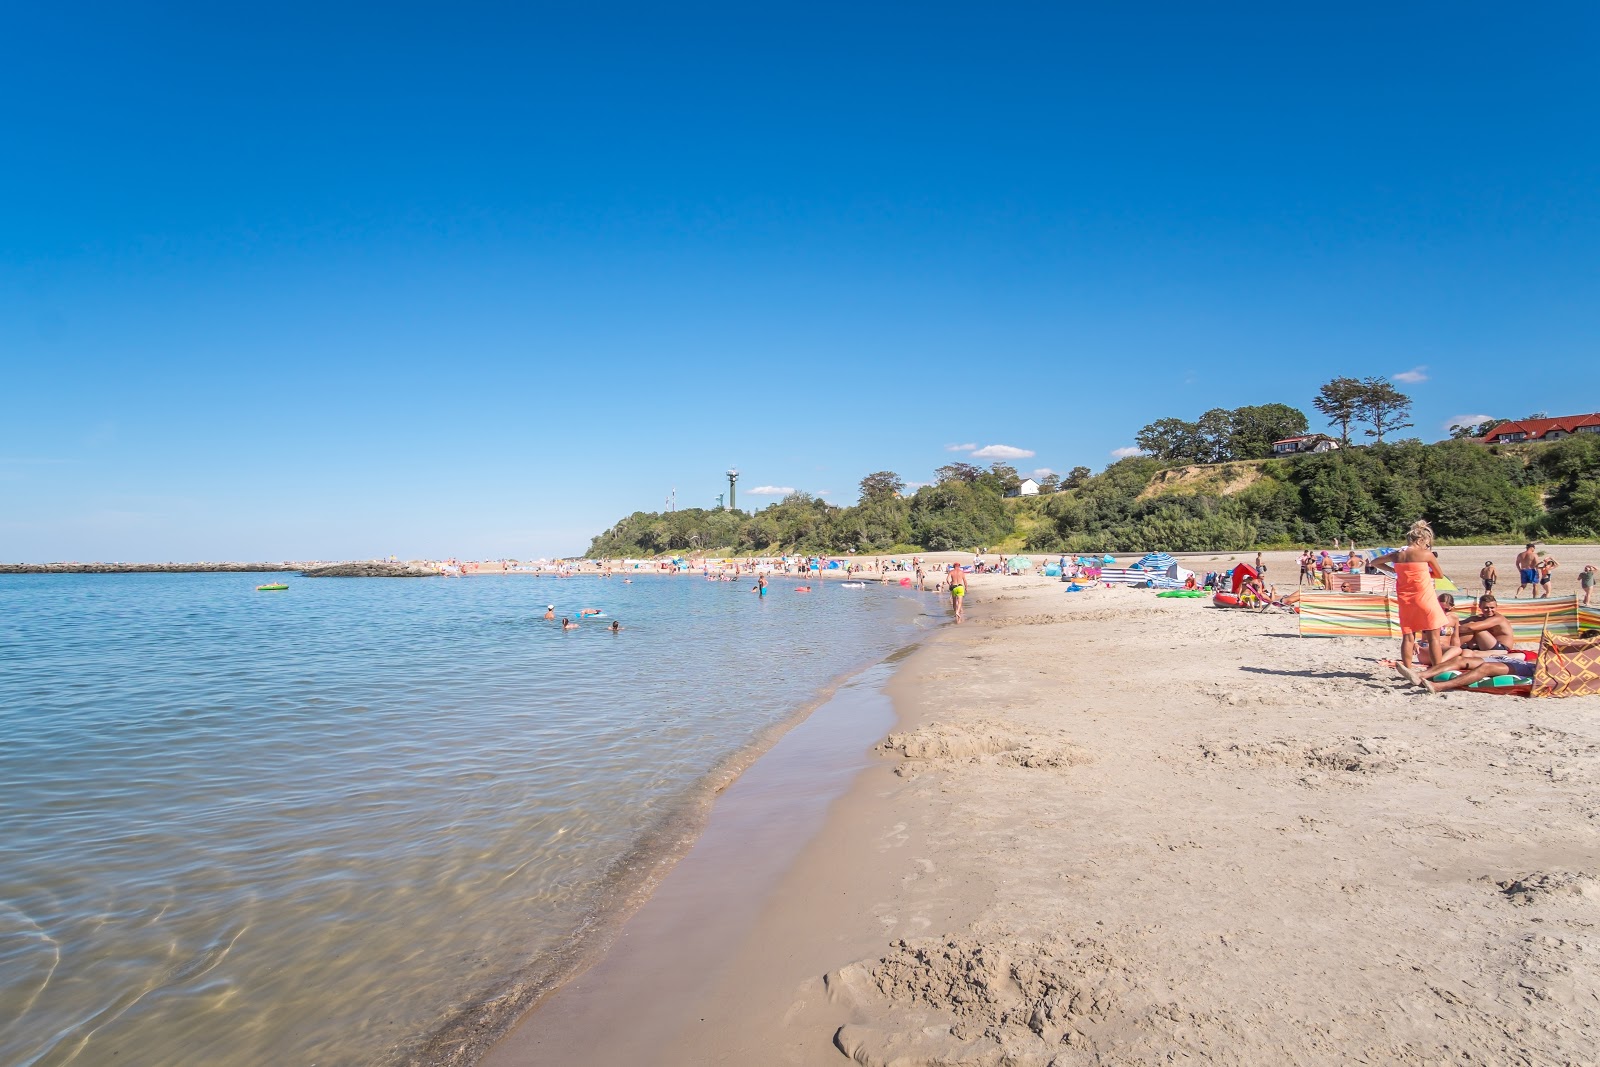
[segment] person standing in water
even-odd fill
[[[547,605],[547,609],[543,617],[546,621],[553,621],[555,618],[553,605]]]
[[[756,588],[758,592],[758,598],[764,599],[768,591],[767,579],[764,573],[758,577],[758,583]]]
[[[1444,577],[1433,549],[1433,531],[1427,521],[1419,519],[1409,528],[1406,547],[1374,561],[1375,568],[1395,578],[1402,637],[1400,662],[1409,663],[1419,637],[1427,640],[1427,666],[1436,667],[1441,661],[1441,630],[1448,622],[1434,589],[1434,579]]]

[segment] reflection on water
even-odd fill
[[[288,593],[255,593],[253,575],[0,576],[0,1064],[381,1063],[438,1025],[452,1009],[559,942],[582,916],[605,872],[716,765],[840,673],[906,643],[923,602],[887,589],[778,592],[763,604],[742,584],[685,579],[561,580],[517,576],[460,580],[292,580]],[[565,612],[597,605],[627,627],[616,636],[593,624],[565,634],[540,618],[549,602]]]

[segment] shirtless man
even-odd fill
[[[1537,596],[1539,579],[1538,558],[1535,548],[1537,543],[1528,543],[1525,548],[1516,558],[1515,564],[1519,573],[1519,585],[1514,598],[1520,598],[1524,587],[1531,587]]]
[[[553,605],[547,605],[547,609],[543,617],[546,621],[553,621],[555,618]]]
[[[1512,625],[1506,617],[1498,613],[1497,598],[1490,594],[1486,594],[1478,599],[1478,614],[1470,616],[1459,624],[1460,644],[1462,649],[1467,651],[1488,652],[1511,650],[1515,642]]]
[[[958,623],[964,620],[964,602],[966,579],[959,564],[952,564],[950,568],[948,578],[952,604],[955,619]]]

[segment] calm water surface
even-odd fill
[[[292,579],[287,593],[255,593],[256,575],[0,576],[0,1064],[342,1064],[391,1060],[442,1023],[453,1008],[565,940],[592,905],[605,873],[652,826],[685,803],[708,772],[843,672],[879,659],[932,623],[933,601],[881,587],[796,594],[786,582],[763,604],[741,583],[707,583],[697,578],[388,580]],[[597,605],[628,627],[618,636],[592,624],[567,634],[540,619],[547,602],[566,612]]]

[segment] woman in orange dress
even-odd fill
[[[1406,547],[1376,560],[1374,567],[1395,577],[1402,638],[1401,661],[1409,664],[1419,634],[1427,638],[1428,666],[1436,666],[1442,661],[1440,631],[1448,621],[1434,589],[1434,579],[1443,577],[1433,546],[1433,532],[1426,520],[1417,520],[1408,530]]]

